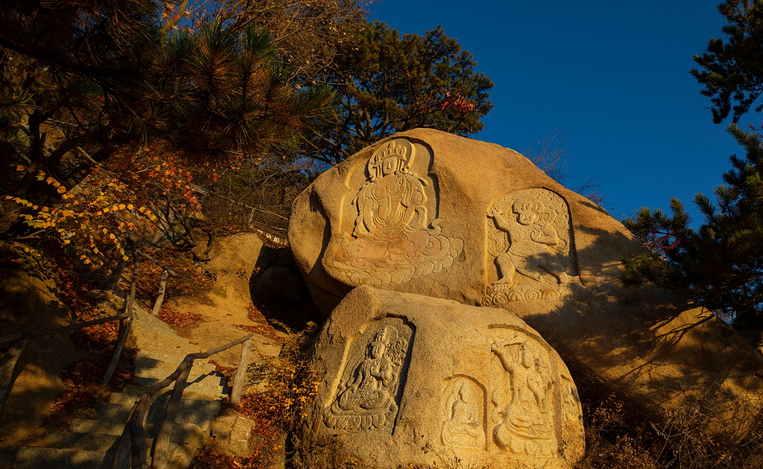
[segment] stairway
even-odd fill
[[[97,404],[95,414],[89,419],[75,419],[65,431],[51,433],[29,446],[6,447],[0,452],[0,467],[11,469],[86,469],[109,468],[117,441],[136,402],[148,387],[164,379],[174,371],[187,354],[200,352],[199,348],[176,334],[169,326],[140,308],[136,308],[131,332],[137,341],[138,350],[135,366],[135,384],[127,385],[122,393],[112,393],[107,402]],[[185,468],[201,449],[210,430],[212,420],[220,410],[220,399],[227,394],[226,378],[215,370],[215,366],[198,359],[192,368],[170,439],[169,468]],[[151,446],[164,416],[164,410],[172,390],[173,383],[157,397],[148,414],[146,428]]]

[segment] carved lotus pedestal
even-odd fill
[[[331,467],[355,460],[370,467],[394,468],[412,463],[442,464],[459,458],[466,467],[537,468],[569,468],[584,454],[584,436],[580,404],[575,386],[565,364],[540,335],[512,313],[498,309],[466,306],[452,301],[379,290],[367,286],[354,289],[333,313],[316,341],[313,360],[320,377],[319,393],[302,436],[312,467]]]

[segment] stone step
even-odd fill
[[[62,432],[54,431],[48,433],[41,439],[34,443],[34,447],[40,447],[64,449],[72,449],[88,451],[92,451],[104,453],[111,450],[118,436],[102,434],[103,433],[85,433],[70,431]]]
[[[122,434],[127,421],[115,421],[88,419],[75,419],[69,426],[66,432],[55,432],[49,441],[47,437],[35,445],[60,448],[67,447],[81,447],[75,445],[79,438],[84,434],[94,437],[94,441],[86,444],[100,446],[90,446],[80,448],[90,450],[108,450],[112,441]],[[173,428],[173,435],[181,430],[183,425],[192,425],[194,429],[198,429],[203,432],[207,432],[214,417],[218,415],[221,405],[220,401],[215,401],[183,398],[180,404]],[[146,422],[146,433],[154,438],[156,432],[164,417],[169,396],[161,396],[154,403],[149,411]],[[107,445],[104,449],[101,445]]]
[[[143,386],[133,384],[125,386],[125,387],[122,393],[113,393],[109,399],[109,402],[113,403],[134,405],[141,396],[146,392],[147,388]],[[186,389],[183,393],[183,399],[210,400],[210,396],[203,393],[199,393]],[[161,396],[172,394],[172,386],[169,386],[161,391],[156,397],[157,399]]]
[[[189,379],[184,392],[193,392],[206,395],[212,399],[224,397],[228,392],[227,381],[225,377],[216,373],[212,373],[199,376],[191,381]],[[134,377],[134,383],[141,386],[149,387],[163,380],[165,378]]]
[[[113,422],[100,420],[86,419],[74,419],[68,427],[69,432],[87,433],[117,436],[117,437],[121,435],[124,429],[126,422]]]
[[[174,357],[178,356],[183,357],[190,353],[197,353],[201,351],[199,347],[191,344],[185,339],[175,336],[168,336],[148,330],[141,330],[137,327],[133,334],[136,339],[136,344],[139,350],[139,355],[148,356],[154,356],[158,354],[172,356],[174,362]]]
[[[148,376],[157,377],[161,374],[163,378],[168,376],[174,372],[181,363],[185,356],[181,357],[178,361],[172,360],[164,360],[163,358],[154,356],[139,356],[135,360],[135,374],[141,376]],[[191,375],[195,374],[206,374],[210,372],[215,372],[216,366],[204,360],[195,360],[191,369]]]
[[[95,406],[96,411],[92,418],[92,420],[121,423],[124,425],[127,421],[134,406],[130,404],[116,404],[112,403],[98,402]]]
[[[104,434],[121,434],[121,430],[117,430],[118,426],[124,427],[137,400],[128,398],[116,403],[99,403],[96,407],[96,413],[92,419],[83,419],[71,430],[82,431],[81,428],[87,428],[98,433],[98,427],[95,423],[81,422],[85,420],[103,422]],[[176,423],[191,423],[204,429],[208,428],[211,421],[219,412],[221,405],[219,400],[210,400],[207,396],[192,392],[187,395],[184,391],[183,397],[180,403],[176,419]],[[164,417],[165,410],[170,397],[171,392],[165,392],[155,399],[148,413],[146,423],[147,428],[154,425],[159,425]]]
[[[87,451],[71,449],[50,448],[19,446],[11,446],[0,450],[0,467],[7,469],[109,469],[113,453],[96,451]]]
[[[193,424],[205,430],[209,428],[212,420],[219,412],[221,405],[219,401],[188,399],[185,398],[181,400],[175,420],[176,424]],[[155,401],[148,413],[146,426],[153,428],[159,426],[164,417],[168,400],[168,396],[163,396]]]

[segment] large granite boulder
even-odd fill
[[[360,462],[363,467],[405,467],[417,463],[453,463],[457,457],[465,467],[539,468],[569,468],[582,457],[585,448],[581,409],[576,388],[564,363],[542,337],[515,315],[500,309],[468,306],[452,301],[386,291],[367,286],[354,289],[333,313],[316,340],[313,362],[321,378],[317,398],[301,438],[311,467],[345,467],[343,463]]]
[[[732,328],[687,301],[655,287],[623,287],[621,258],[644,252],[644,247],[616,220],[603,209],[552,180],[526,158],[509,149],[432,130],[419,129],[392,136],[356,154],[320,176],[294,201],[288,239],[315,303],[325,318],[353,287],[364,285],[449,299],[466,304],[502,307],[515,313],[535,329],[559,352],[575,376],[591,375],[628,400],[632,407],[653,416],[703,398],[711,392],[721,396],[713,421],[722,423],[724,430],[745,425],[749,418],[739,418],[739,413],[757,414],[763,406],[763,360]]]

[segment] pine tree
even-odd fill
[[[483,125],[479,120],[492,109],[488,92],[494,84],[484,74],[473,71],[476,63],[469,51],[464,51],[455,39],[447,37],[440,26],[424,35],[408,34],[401,37],[397,31],[384,23],[376,21],[362,25],[354,31],[354,40],[344,44],[338,55],[335,72],[326,78],[339,99],[334,118],[316,129],[316,134],[308,140],[306,155],[313,159],[329,164],[337,164],[361,149],[388,135],[418,127],[429,127],[465,136],[473,135],[482,129]]]
[[[690,220],[681,202],[674,198],[671,203],[671,215],[666,214],[659,210],[641,209],[636,216],[625,219],[624,224],[652,250],[652,254],[626,260],[627,271],[624,280],[628,283],[638,283],[647,280],[685,292],[713,311],[734,322],[739,327],[763,327],[763,195],[763,141],[756,131],[745,132],[735,124],[747,111],[761,112],[763,105],[753,106],[763,89],[763,1],[731,0],[717,7],[730,23],[722,29],[727,38],[709,40],[707,52],[694,58],[702,69],[692,71],[693,76],[706,88],[701,92],[712,99],[713,120],[718,124],[732,114],[729,132],[745,150],[744,158],[735,155],[730,158],[732,169],[723,175],[724,184],[716,188],[714,201],[702,194],[695,195],[694,200],[704,217],[704,223],[696,230],[690,227]]]

